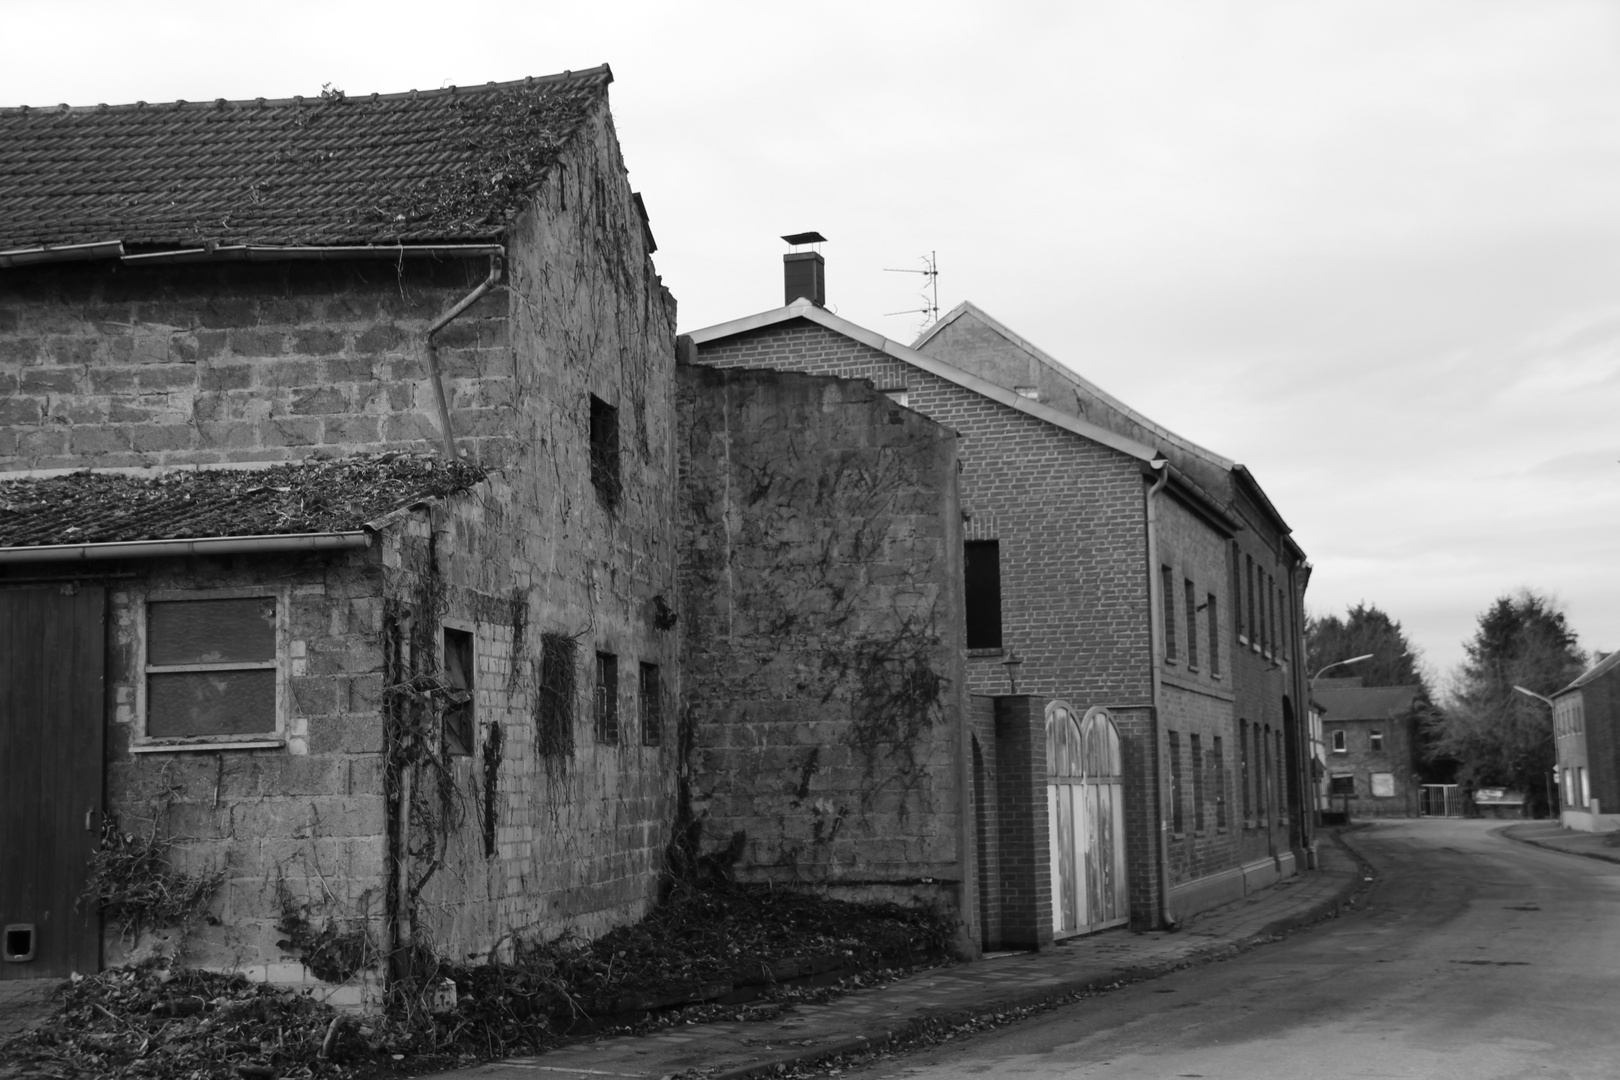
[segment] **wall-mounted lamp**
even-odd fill
[[[1014,695],[1018,693],[1016,686],[1016,674],[1023,661],[1015,651],[1009,650],[1001,663],[1006,668],[1009,681],[1009,693]]]

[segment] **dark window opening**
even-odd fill
[[[1177,732],[1172,731],[1168,733],[1170,761],[1170,795],[1172,803],[1172,831],[1177,834],[1182,834],[1185,830],[1182,790],[1182,768],[1180,738]]]
[[[1335,775],[1330,777],[1329,795],[1355,796],[1355,791],[1354,775]]]
[[[1215,807],[1217,828],[1224,829],[1228,824],[1227,806],[1225,796],[1227,791],[1223,742],[1223,737],[1216,734],[1213,738],[1212,755],[1212,770],[1216,788]]]
[[[1195,587],[1191,580],[1184,580],[1184,601],[1188,634],[1187,641],[1187,662],[1189,670],[1197,669],[1199,662],[1197,611]]]
[[[1003,644],[999,542],[995,540],[966,541],[964,546],[966,629],[966,646],[970,649],[1000,649]]]
[[[1170,566],[1161,566],[1161,603],[1164,635],[1163,654],[1166,661],[1175,661],[1177,657],[1177,632],[1172,584],[1173,580],[1173,572]]]
[[[576,687],[575,642],[573,638],[561,634],[547,633],[542,635],[542,654],[539,664],[538,687],[534,698],[537,750],[543,758],[561,758],[571,756],[574,746]]]
[[[1381,732],[1377,730],[1370,731],[1370,749],[1375,752],[1382,751],[1383,747],[1383,736]]]
[[[595,715],[595,732],[598,743],[605,745],[615,745],[619,742],[617,658],[614,654],[598,652],[596,656]]]
[[[1208,620],[1207,624],[1208,632],[1208,642],[1209,668],[1212,675],[1220,675],[1219,622],[1217,598],[1214,593],[1208,593],[1207,598]]]
[[[602,504],[610,509],[617,506],[622,492],[620,466],[618,409],[591,394],[590,401],[590,463],[592,483]]]
[[[1246,720],[1240,720],[1239,728],[1240,738],[1240,769],[1241,809],[1245,821],[1252,819],[1253,805],[1251,795],[1252,786],[1249,759],[1250,749],[1249,728]]]
[[[1192,734],[1190,738],[1191,770],[1193,787],[1194,827],[1196,831],[1204,831],[1206,819],[1205,804],[1205,787],[1204,760],[1200,734]]]
[[[147,607],[146,702],[146,735],[155,738],[274,736],[278,731],[277,688],[277,600],[273,597],[240,598],[151,602]]]
[[[446,751],[454,755],[470,755],[473,749],[474,715],[474,660],[473,637],[470,632],[449,628],[443,630],[444,670],[448,691],[443,716],[443,734]]]
[[[658,664],[642,662],[640,666],[641,740],[644,745],[655,746],[660,744],[663,721],[662,715],[663,711],[662,688]]]

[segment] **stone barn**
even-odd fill
[[[604,67],[514,83],[385,95],[0,110],[0,633],[12,645],[0,678],[0,919],[6,928],[0,979],[66,975],[155,949],[358,1002],[423,954],[503,956],[529,936],[596,932],[642,914],[654,900],[676,794],[675,304],[652,268],[652,234],[619,152]]]

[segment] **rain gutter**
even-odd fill
[[[120,240],[64,245],[44,245],[28,248],[0,251],[0,268],[5,268],[48,263],[82,261],[124,257],[124,247]]]
[[[1158,821],[1156,853],[1160,920],[1164,929],[1174,929],[1177,924],[1170,907],[1169,834],[1172,818],[1164,812],[1165,792],[1163,763],[1166,753],[1162,720],[1162,662],[1167,628],[1163,624],[1164,599],[1161,595],[1157,533],[1157,497],[1170,481],[1172,471],[1167,459],[1155,456],[1150,469],[1159,475],[1145,495],[1147,574],[1149,600],[1152,742],[1154,749],[1154,772],[1159,782],[1154,785]]]
[[[358,530],[339,532],[93,543],[0,548],[0,564],[4,564],[214,555],[359,549],[371,546],[374,534],[369,531]]]
[[[499,282],[504,270],[504,250],[497,246],[490,254],[490,270],[485,279],[470,293],[430,325],[425,334],[428,369],[433,386],[447,460],[459,461],[459,453],[455,445],[449,409],[444,389],[433,336],[441,330],[475,303]]]

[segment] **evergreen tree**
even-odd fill
[[[1364,686],[1422,686],[1424,701],[1430,698],[1428,682],[1418,667],[1419,653],[1406,638],[1400,624],[1377,607],[1363,602],[1349,608],[1344,619],[1334,615],[1308,619],[1306,626],[1307,673],[1312,675],[1331,663],[1370,653],[1373,658],[1355,665],[1331,669],[1324,678],[1360,676]]]
[[[1551,599],[1525,589],[1514,596],[1499,597],[1479,618],[1475,636],[1464,645],[1467,658],[1458,673],[1449,699],[1431,722],[1432,755],[1453,758],[1458,764],[1457,781],[1469,787],[1506,786],[1526,793],[1529,809],[1538,815],[1550,811],[1549,776],[1555,765],[1552,719],[1547,704],[1513,690],[1518,685],[1547,698],[1570,683],[1585,668],[1585,658],[1564,616]]]

